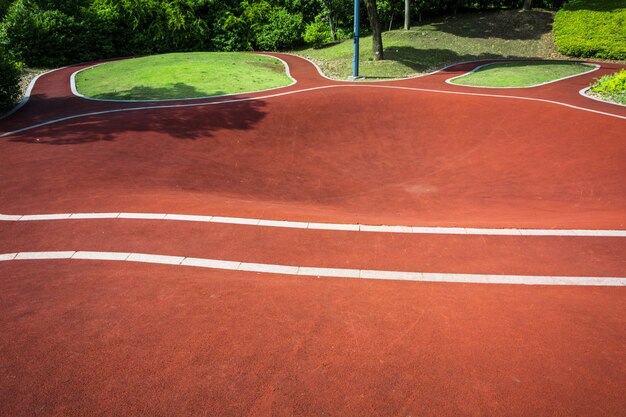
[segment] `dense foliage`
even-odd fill
[[[626,70],[622,70],[617,73],[603,76],[590,85],[592,91],[601,95],[610,100],[626,105]]]
[[[18,98],[20,91],[19,87],[20,73],[18,66],[11,58],[8,53],[0,48],[0,113],[11,108]]]
[[[60,0],[0,0],[0,44],[11,51],[15,58],[30,66],[51,67],[109,57],[183,51],[199,51],[276,50],[293,48],[303,43],[322,44],[352,32],[352,0]],[[417,20],[424,14],[440,14],[466,9],[520,8],[524,0],[412,0],[412,16]],[[393,23],[393,17],[403,14],[403,0],[379,0],[379,7],[382,21]],[[535,0],[535,5],[558,7],[564,0]],[[365,14],[361,19],[367,25]]]
[[[564,8],[557,13],[554,23],[554,33],[557,46],[560,52],[567,55],[583,57],[595,57],[607,59],[626,59],[626,2],[622,0],[571,0]]]
[[[603,76],[594,83],[592,89],[597,92],[606,93],[626,93],[626,70],[623,69],[617,73]]]

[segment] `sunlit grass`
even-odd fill
[[[483,67],[462,77],[454,79],[452,82],[456,84],[483,87],[529,87],[556,80],[562,78],[590,71],[594,67],[590,65],[572,62],[556,62],[524,61],[494,63]]]
[[[291,84],[291,79],[286,75],[284,64],[275,58],[247,53],[222,53],[197,52],[193,53],[175,53],[137,58],[106,63],[80,72],[76,78],[77,89],[80,93],[93,98],[125,100],[152,100],[202,97],[262,90]]]

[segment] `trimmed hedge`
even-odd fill
[[[556,15],[553,27],[556,44],[560,52],[566,55],[582,57],[594,57],[608,59],[622,60],[626,59],[626,2],[622,0],[572,0],[561,9]]]

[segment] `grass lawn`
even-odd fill
[[[453,63],[490,58],[563,58],[557,52],[553,41],[551,29],[554,13],[546,11],[529,11],[523,12],[516,10],[472,13],[446,18],[440,21],[426,22],[407,31],[394,30],[383,33],[383,44],[385,48],[385,61],[374,61],[371,49],[371,37],[361,37],[360,73],[367,78],[397,78],[431,71]],[[353,50],[353,40],[347,40],[337,44],[318,49],[312,48],[296,51],[297,54],[309,57],[317,63],[328,76],[343,79],[351,75],[351,62]]]
[[[490,87],[529,87],[552,81],[569,76],[586,72],[591,70],[594,66],[572,62],[550,62],[516,61],[490,64],[466,75],[452,80],[452,83],[469,86]]]
[[[242,53],[221,53],[198,52],[194,53],[176,53],[144,57],[107,63],[80,72],[76,77],[77,91],[89,97],[104,99],[131,100],[149,100],[191,98],[255,91],[288,85],[293,81],[286,75],[284,65],[278,60],[271,57]]]

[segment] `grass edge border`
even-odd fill
[[[70,88],[73,95],[80,98],[87,100],[99,102],[126,103],[140,103],[190,101],[232,96],[259,93],[289,87],[294,85],[298,82],[291,74],[290,68],[287,62],[280,58],[269,54],[261,53],[253,53],[256,55],[264,56],[276,59],[283,64],[287,76],[291,81],[291,83],[286,85],[266,89],[242,92],[217,95],[186,98],[154,99],[150,100],[141,100],[131,99],[127,100],[117,99],[101,99],[88,96],[79,92],[76,85],[76,77],[79,73],[114,61],[101,62],[78,70],[72,73],[70,77]],[[118,60],[128,59],[133,57],[127,57]]]
[[[591,90],[591,85],[579,90],[579,94],[584,97],[598,102],[614,105],[626,108],[626,104],[623,104],[612,101],[604,100],[598,97],[593,96],[588,94],[588,91]]]
[[[600,69],[602,65],[591,62],[585,61],[555,60],[545,60],[547,59],[531,60],[522,59],[518,60],[504,60],[493,62],[478,66],[473,69],[472,70],[460,75],[446,79],[445,82],[448,84],[461,87],[495,89],[518,89],[533,88],[580,76],[594,72]],[[460,84],[452,82],[455,80],[469,75],[477,71],[482,68],[499,63],[506,63],[509,62],[543,62],[566,63],[577,63],[593,67],[587,71],[559,78],[554,80],[528,86],[497,87],[491,86],[480,86]]]

